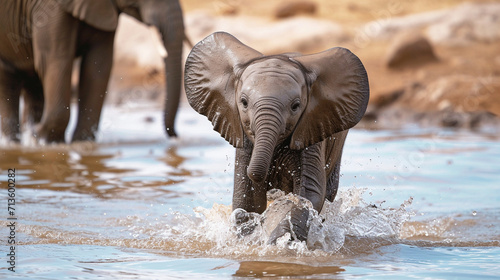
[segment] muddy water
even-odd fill
[[[234,160],[234,150],[212,130],[208,121],[184,107],[178,122],[180,140],[164,140],[160,111],[144,106],[136,108],[107,108],[104,113],[98,142],[37,147],[24,138],[25,145],[4,145],[0,147],[1,220],[0,239],[2,251],[0,258],[0,278],[79,279],[220,279],[254,277],[279,277],[316,279],[371,278],[493,279],[500,276],[500,140],[494,136],[436,130],[370,131],[354,130],[350,132],[344,152],[340,192],[334,203],[328,203],[320,215],[313,215],[308,243],[289,243],[281,239],[275,247],[266,244],[269,228],[286,214],[286,207],[298,199],[292,196],[276,196],[268,211],[256,218],[256,229],[253,235],[238,238],[230,221]],[[15,169],[15,215],[9,215],[7,205],[9,169]],[[16,240],[15,273],[10,270],[8,241]],[[15,220],[14,238],[8,226]]]

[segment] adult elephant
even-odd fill
[[[236,155],[233,200],[233,212],[237,225],[247,224],[251,217],[250,212],[262,213],[266,208],[266,192],[273,188],[296,194],[308,200],[317,211],[321,212],[325,199],[333,201],[337,193],[342,150],[349,129],[358,123],[364,114],[369,100],[369,84],[367,74],[361,61],[349,50],[342,48],[333,48],[320,53],[308,55],[286,54],[267,56],[245,45],[228,33],[218,32],[209,36],[196,45],[188,56],[185,69],[185,87],[189,103],[198,112],[208,117],[217,132],[236,148]],[[290,221],[284,220],[274,230],[270,239],[271,243],[288,232],[293,239],[306,240],[308,232],[308,210],[298,206],[291,209]],[[247,233],[251,230],[243,229],[241,233]]]
[[[78,89],[78,118],[72,141],[95,140],[98,125],[112,65],[114,37],[118,22],[118,17],[122,12],[158,29],[168,54],[165,60],[165,67],[167,90],[165,101],[164,122],[166,131],[169,136],[175,136],[174,122],[180,98],[182,69],[182,45],[185,37],[182,10],[178,0],[0,0],[1,9],[0,14],[0,113],[2,134],[12,141],[19,141],[20,127],[20,95],[24,95],[24,105],[23,122],[34,123],[34,136],[41,142],[64,142],[65,131],[70,117],[71,81],[72,66],[76,57],[82,57]]]

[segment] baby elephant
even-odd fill
[[[197,112],[208,117],[214,127],[236,150],[236,157],[234,177],[233,210],[242,209],[236,217],[242,221],[249,218],[245,211],[261,213],[266,209],[266,192],[274,188],[300,195],[310,201],[315,210],[320,212],[326,199],[333,201],[337,192],[342,151],[348,130],[359,122],[365,112],[369,98],[369,84],[365,68],[358,58],[345,48],[333,48],[313,55],[287,54],[266,56],[244,44],[228,33],[218,32],[207,37],[196,45],[187,58],[185,72],[185,88],[189,103]],[[308,232],[308,211],[295,206],[291,211],[291,222],[281,222],[271,235],[271,242],[288,232],[293,239],[306,240]]]

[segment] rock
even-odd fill
[[[309,1],[295,1],[291,2],[285,1],[287,2],[282,2],[276,9],[273,15],[277,18],[282,18],[291,17],[300,14],[313,14],[317,11],[317,7],[316,3]]]
[[[457,7],[450,13],[440,21],[430,26],[427,31],[427,35],[432,42],[441,44],[452,45],[462,45],[474,42],[483,42],[490,43],[500,39],[500,4],[496,3],[484,4],[477,4],[467,3]]]
[[[277,21],[268,20],[264,18],[245,16],[222,16],[214,17],[202,12],[193,12],[185,15],[185,24],[189,38],[195,43],[201,40],[213,32],[223,30],[233,35],[244,43],[265,54],[271,54],[287,52],[300,52],[304,53],[320,51],[338,45],[346,38],[346,34],[341,26],[331,21],[317,19],[306,17],[295,17]]]
[[[407,15],[408,16],[396,17],[393,13],[386,16],[367,23],[359,29],[355,36],[357,41],[386,40],[392,38],[403,31],[412,29],[415,30],[419,30],[438,22],[444,17],[448,16],[450,14],[450,10],[438,10],[429,12]]]
[[[386,40],[406,30],[411,29],[425,30],[427,38],[434,44],[445,44],[450,45],[465,44],[478,41],[483,42],[491,42],[500,40],[500,3],[465,3],[452,8],[427,12],[398,17],[394,14],[389,13],[384,16],[366,24],[360,28],[355,36],[355,40],[362,47],[372,40]]]
[[[239,6],[236,4],[239,2],[227,1],[218,1],[214,3],[214,7],[218,15],[237,15],[239,11]]]
[[[497,97],[500,91],[500,79],[497,77],[477,77],[466,75],[449,75],[451,76],[441,77],[426,85],[415,90],[406,92],[402,100],[407,106],[411,106],[415,109],[423,112],[428,111],[433,111],[452,110],[458,112],[476,112],[487,111],[500,116],[500,101]]]
[[[384,94],[377,97],[372,100],[370,105],[372,106],[376,109],[381,109],[390,106],[400,99],[403,94],[405,93],[405,89],[398,89],[386,94]]]
[[[500,77],[477,77],[466,75],[451,75],[439,78],[427,84],[415,83],[405,88],[390,92],[372,100],[366,115],[362,122],[369,128],[401,127],[415,122],[421,126],[438,126],[458,129],[463,128],[481,131],[486,133],[495,134],[500,133],[500,101],[497,97],[500,91]]]
[[[435,54],[432,46],[427,39],[417,32],[413,31],[400,34],[395,39],[389,48],[386,59],[386,65],[390,68],[395,68],[415,66],[419,66],[431,62],[439,61]]]
[[[499,119],[498,116],[493,114],[489,112],[479,112],[471,114],[470,124],[470,128],[473,129],[479,129],[486,124],[490,125],[490,127],[495,125],[499,123]]]
[[[440,125],[444,127],[451,128],[459,128],[464,126],[466,122],[466,117],[462,114],[450,110],[446,110],[439,115],[438,118],[440,121]]]
[[[377,108],[398,107],[409,109],[416,112],[428,112],[449,111],[461,113],[467,112],[471,113],[478,112],[488,112],[500,116],[500,99],[496,98],[500,90],[500,78],[496,77],[476,77],[468,75],[448,75],[450,76],[441,77],[426,84],[415,83],[405,88],[403,95],[398,91],[394,93],[388,93],[386,98],[379,97],[373,101]],[[378,103],[388,103],[386,102],[374,101],[388,99],[391,101],[388,105],[382,106]]]

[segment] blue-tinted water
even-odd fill
[[[456,279],[498,279],[500,274],[500,141],[496,136],[453,131],[411,129],[400,131],[379,131],[351,130],[344,149],[340,192],[335,202],[327,205],[321,216],[327,218],[324,224],[313,229],[312,235],[327,252],[302,244],[280,244],[273,246],[265,244],[266,227],[262,227],[262,236],[251,236],[244,239],[236,238],[229,221],[233,181],[234,149],[212,130],[209,122],[187,108],[182,108],[178,124],[180,140],[165,140],[162,132],[160,111],[146,108],[132,110],[109,108],[105,111],[98,142],[40,147],[29,145],[3,145],[0,149],[1,212],[0,247],[0,276],[7,279],[26,278],[51,279],[219,279],[253,277],[281,277],[313,279],[399,279],[403,278]],[[15,168],[16,184],[15,272],[8,271],[8,238],[10,234],[7,207],[7,180],[10,168]]]

